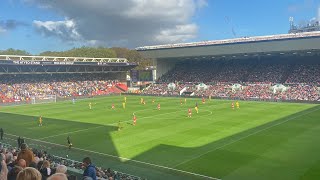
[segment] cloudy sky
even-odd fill
[[[290,16],[294,17],[297,24],[305,23],[317,16],[317,10],[320,4],[320,0],[271,0],[265,1],[249,0],[127,0],[0,0],[0,50],[10,48],[23,49],[35,54],[44,51],[59,51],[81,46],[102,46],[109,47],[118,46],[132,48],[140,46],[170,43],[197,41],[272,34],[287,33],[289,26],[288,20]]]

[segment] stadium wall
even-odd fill
[[[157,68],[156,73],[156,79],[157,79],[170,70],[174,67],[177,61],[175,60],[155,60],[155,61],[154,65],[155,64]]]

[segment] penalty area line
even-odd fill
[[[73,147],[72,149],[75,149],[80,151],[87,152],[100,155],[107,156],[113,158],[129,161],[145,165],[147,165],[159,168],[170,170],[186,174],[200,177],[208,179],[217,180],[221,180],[221,179],[208,176],[191,172],[173,168],[155,164],[141,161],[127,158],[113,155],[99,152],[94,151],[80,148]],[[44,141],[37,139],[30,138],[26,137],[23,138],[43,143],[57,146],[66,147],[65,145]],[[14,136],[15,137],[19,137],[19,136],[14,134],[6,133],[6,135]]]

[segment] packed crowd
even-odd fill
[[[295,66],[292,74],[290,74],[286,81],[286,83],[301,83],[312,84],[316,84],[320,85],[320,64],[308,64],[304,65],[297,65]]]
[[[210,61],[190,61],[179,63],[170,71],[162,76],[158,81],[160,83],[180,82],[184,83],[189,82],[202,82],[206,83],[217,82],[227,82],[238,83],[242,82],[261,83],[303,83],[320,85],[320,64],[316,61],[306,64],[299,64],[298,60],[278,62],[277,59],[273,59],[262,61],[246,59],[244,60],[232,60],[228,61],[224,60]]]
[[[106,169],[99,167],[94,166],[89,157],[84,158],[82,162],[79,162],[72,160],[55,156],[49,154],[45,151],[34,149],[29,149],[25,143],[21,143],[21,149],[14,148],[7,144],[0,144],[1,161],[0,174],[0,180],[68,180],[74,180],[78,179],[78,177],[69,173],[70,169],[75,169],[82,173],[83,178],[80,179],[89,180],[103,179],[110,180],[139,180],[142,178],[135,176],[129,175],[124,173],[111,170],[110,168]]]
[[[179,84],[183,87],[187,87],[183,93],[180,89],[177,89],[172,92],[172,90],[168,90],[167,84],[154,84],[149,87],[147,91],[143,91],[142,94],[154,95],[158,95],[158,92],[161,92],[161,95],[187,95],[212,97],[223,98],[234,98],[248,100],[248,99],[271,100],[287,100],[310,101],[320,101],[320,96],[318,87],[314,85],[301,84],[297,84],[285,85],[286,88],[282,90],[274,88],[274,84],[270,83],[243,83],[240,89],[234,89],[232,83],[218,83],[216,84],[207,85],[207,89],[200,89],[196,86],[199,84]]]
[[[281,83],[285,75],[285,72],[288,72],[290,65],[286,64],[258,64],[250,73],[248,76],[247,81],[250,82],[258,82],[277,83]]]
[[[249,59],[225,61],[227,60],[207,61],[203,60],[199,61],[189,61],[177,64],[173,69],[162,76],[157,83],[152,85],[142,92],[142,94],[152,94],[171,95],[181,95],[183,87],[188,95],[201,96],[207,96],[229,98],[254,99],[273,100],[291,100],[314,101],[320,101],[319,91],[320,81],[320,65],[317,59],[308,60],[301,64],[301,60],[287,60],[270,59],[266,60]],[[167,84],[173,82],[179,87],[174,90],[168,89]],[[196,86],[203,82],[208,85],[206,89],[198,89]],[[284,84],[285,89],[281,90],[273,88],[278,84]],[[239,84],[241,89],[232,88],[234,84]]]
[[[118,80],[113,80],[112,81],[113,77],[109,75],[99,74],[84,74],[80,75],[76,74],[54,74],[50,75],[47,74],[43,75],[0,75],[0,101],[2,102],[25,101],[29,101],[31,96],[38,96],[55,95],[59,98],[62,98],[78,96],[88,96],[104,94],[108,94],[116,91],[115,85],[119,84]]]

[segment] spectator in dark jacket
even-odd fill
[[[96,170],[94,165],[92,165],[91,159],[88,157],[87,157],[83,159],[83,164],[85,168],[83,175],[85,178],[85,176],[90,177],[94,180],[96,180]]]
[[[10,172],[9,170],[8,176],[8,180],[16,180],[18,173],[23,170],[23,168],[19,166],[16,166],[12,168]]]
[[[42,179],[46,179],[53,174],[53,172],[51,168],[50,167],[50,162],[46,160],[44,160],[42,166],[40,170],[41,176],[42,174]]]

